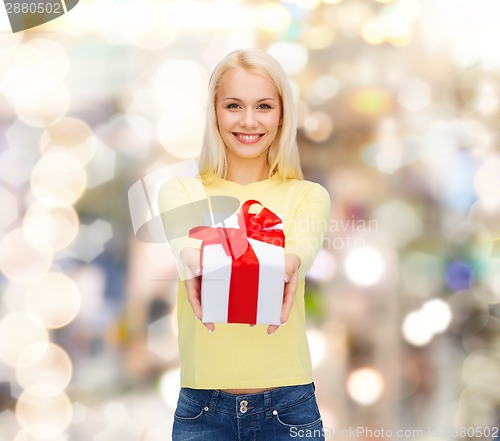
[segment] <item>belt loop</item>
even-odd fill
[[[208,414],[212,416],[213,416],[215,412],[220,390],[213,390],[211,399],[207,413]]]
[[[267,419],[272,418],[272,413],[273,409],[271,407],[272,404],[271,399],[271,392],[273,392],[269,390],[264,392],[264,401],[265,415]]]

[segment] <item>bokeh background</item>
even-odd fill
[[[307,280],[308,331],[318,397],[328,439],[492,439],[498,424],[500,400],[500,34],[500,3],[496,0],[300,0],[278,1],[83,0],[71,11],[50,23],[13,35],[2,3],[0,14],[0,441],[167,441],[170,437],[173,411],[179,387],[175,316],[176,266],[166,243],[146,243],[134,237],[127,197],[129,188],[142,177],[199,155],[208,77],[215,64],[232,49],[254,46],[267,50],[282,63],[293,85],[299,112],[299,143],[305,178],[324,184],[332,196],[332,211],[324,245]]]

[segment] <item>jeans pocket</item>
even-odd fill
[[[321,427],[322,425],[322,420],[314,395],[307,400],[297,404],[277,410],[275,416],[277,422],[282,426],[289,429],[293,427],[301,429],[312,428],[316,426]]]
[[[174,419],[179,422],[185,422],[196,421],[203,415],[204,411],[204,406],[201,404],[194,401],[187,397],[182,393],[180,393],[176,409],[174,413]]]

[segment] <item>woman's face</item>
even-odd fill
[[[260,75],[248,72],[241,68],[235,68],[225,73],[222,77],[216,99],[216,113],[219,131],[225,145],[228,163],[231,163],[232,159],[262,159],[267,165],[267,153],[269,148],[276,136],[281,122],[281,102],[278,92],[272,83]]]

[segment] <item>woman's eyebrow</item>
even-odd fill
[[[273,98],[262,98],[258,100],[255,102],[272,101],[277,101]],[[227,97],[223,99],[225,100],[242,101],[241,99],[234,97]]]

